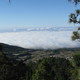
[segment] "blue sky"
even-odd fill
[[[61,26],[59,27],[70,26],[74,26],[73,24],[69,24],[68,22],[68,18],[70,17],[68,17],[70,13],[75,11],[76,7],[77,9],[78,7],[79,6],[75,7],[74,4],[70,3],[66,0],[12,0],[10,5],[8,1],[9,0],[0,0],[0,29],[19,28],[34,27],[57,27]],[[63,2],[60,2],[61,1]]]

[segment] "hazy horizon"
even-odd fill
[[[77,41],[73,41],[71,40],[72,32],[74,31],[68,30],[66,32],[66,29],[61,30],[55,31],[56,30],[52,31],[45,30],[41,31],[36,31],[38,30],[34,31],[28,31],[14,32],[0,33],[0,43],[3,43],[11,45],[19,46],[24,48],[33,49],[51,49],[66,48],[75,48],[80,47],[80,42],[76,40]]]
[[[10,28],[4,29],[0,29],[0,32],[16,32],[29,31],[73,31],[78,30],[76,29],[80,26],[69,26],[63,27],[59,26],[57,27],[31,27],[19,28]]]

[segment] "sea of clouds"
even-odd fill
[[[77,41],[73,41],[71,40],[72,32],[73,31],[25,31],[21,32],[8,32],[0,33],[0,43],[5,43],[10,45],[14,45],[26,48],[33,49],[50,49],[65,48],[71,48],[80,47],[80,42],[76,40]]]

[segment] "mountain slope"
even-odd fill
[[[5,44],[1,43],[0,44],[2,46],[2,50],[5,55],[8,55],[6,56],[13,60],[20,60],[18,61],[23,60],[26,64],[28,61],[32,61],[36,62],[36,61],[46,57],[58,57],[65,58],[70,60],[71,59],[73,54],[80,53],[80,48],[70,48],[58,49],[52,50],[38,49],[27,49],[15,46]]]

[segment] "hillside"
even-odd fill
[[[73,54],[80,53],[80,48],[69,48],[59,49],[51,50],[37,49],[27,49],[16,46],[9,45],[1,43],[0,44],[2,46],[2,50],[4,53],[4,54],[8,55],[6,56],[13,60],[23,60],[26,64],[28,61],[32,61],[36,62],[36,61],[46,57],[58,57],[65,58],[70,60],[71,59]]]

